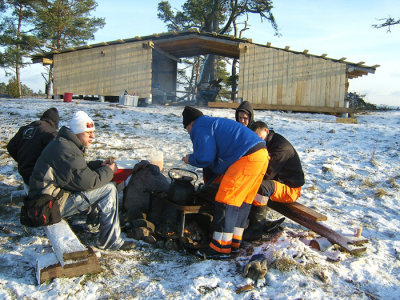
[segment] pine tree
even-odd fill
[[[15,88],[13,94],[14,97],[21,97],[22,93],[21,84],[20,69],[31,63],[27,59],[34,48],[38,46],[39,42],[35,35],[33,26],[34,14],[33,5],[37,2],[34,0],[8,0],[1,3],[0,8],[2,11],[3,19],[0,25],[0,46],[3,46],[4,51],[0,53],[0,66],[5,70],[6,75],[15,74]]]
[[[48,51],[60,51],[66,48],[86,44],[88,40],[94,40],[94,33],[105,25],[105,19],[90,16],[97,6],[96,0],[42,0],[36,7],[36,26],[39,31],[38,37],[44,42],[44,48]],[[52,66],[50,66],[48,74],[47,85],[47,89],[46,94],[50,97],[52,86]]]

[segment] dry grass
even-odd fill
[[[363,185],[369,188],[375,188],[377,184],[378,183],[371,181],[368,177],[367,179],[363,179],[362,181]]]
[[[273,268],[278,270],[282,272],[289,272],[295,270],[297,270],[304,274],[319,274],[324,273],[324,267],[317,263],[312,261],[309,261],[304,264],[297,262],[294,258],[287,256],[279,256],[281,257],[277,257],[275,261],[271,264],[270,268]]]
[[[385,189],[381,188],[380,188],[376,190],[375,194],[375,198],[382,198],[383,196],[387,196],[388,194],[388,193]]]

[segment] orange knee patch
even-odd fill
[[[301,187],[293,188],[286,185],[282,183],[275,181],[274,180],[275,186],[275,190],[273,194],[272,194],[270,198],[271,200],[276,202],[291,203],[296,201],[301,195]]]

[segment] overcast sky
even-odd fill
[[[254,16],[250,18],[250,30],[246,31],[246,38],[252,38],[253,42],[263,44],[271,42],[272,46],[284,48],[289,45],[291,50],[300,51],[308,49],[311,54],[320,55],[327,52],[328,57],[338,59],[346,56],[348,61],[357,63],[364,60],[366,66],[380,65],[376,73],[350,80],[349,91],[354,91],[366,95],[366,100],[371,103],[400,106],[400,25],[392,27],[391,34],[385,29],[374,29],[371,25],[381,22],[377,19],[389,17],[400,18],[400,0],[337,0],[333,1],[317,0],[275,0],[273,12],[279,27],[280,37],[275,36],[271,26],[266,22],[261,23],[258,17]],[[97,0],[98,6],[94,15],[106,18],[106,26],[95,34],[95,40],[87,43],[94,43],[138,36],[150,35],[154,33],[166,32],[167,28],[157,17],[157,6],[158,0]],[[44,81],[40,75],[43,69],[40,65],[36,63],[33,67],[22,69],[22,82],[34,90],[44,90]],[[183,0],[171,0],[172,7],[180,10]],[[4,74],[0,74],[0,81],[6,81]]]

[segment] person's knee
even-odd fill
[[[102,212],[109,213],[115,210],[117,206],[118,196],[117,190],[115,185],[113,183],[109,183],[107,184],[101,188],[102,190],[102,199],[98,204],[97,206]]]
[[[107,184],[104,187],[105,190],[110,192],[111,193],[115,193],[113,192],[117,193],[117,189],[115,184],[111,182]]]

